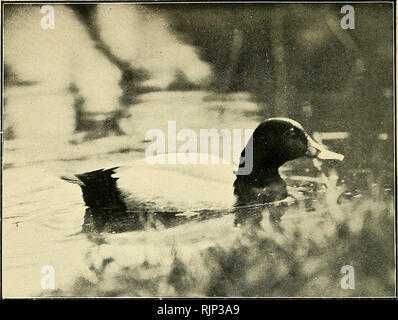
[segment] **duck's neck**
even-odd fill
[[[254,167],[250,174],[244,175],[237,175],[235,182],[235,184],[244,183],[254,187],[265,187],[275,182],[283,181],[279,173],[278,167],[267,167],[269,168],[261,167]]]
[[[243,205],[257,203],[271,202],[285,197],[286,191],[286,184],[279,174],[278,166],[264,167],[254,166],[252,172],[247,175],[237,175],[234,185],[234,193],[237,198],[236,205]],[[269,187],[273,190],[277,191],[277,194],[267,192],[267,187]]]

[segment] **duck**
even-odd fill
[[[152,228],[159,226],[168,228],[189,221],[219,217],[224,214],[235,213],[235,224],[240,224],[248,217],[260,215],[266,205],[282,201],[288,197],[287,185],[280,175],[279,168],[287,162],[303,157],[342,161],[345,157],[314,141],[311,137],[297,121],[289,118],[278,117],[266,119],[257,126],[241,153],[238,167],[232,164],[227,165],[221,161],[212,161],[206,164],[184,163],[171,163],[167,161],[158,161],[160,156],[175,157],[177,154],[156,155],[133,161],[128,164],[76,174],[60,176],[63,180],[80,186],[86,209],[83,226],[83,230],[119,232]],[[193,154],[194,157],[201,154]]]

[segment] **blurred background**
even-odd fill
[[[111,135],[129,134],[135,130],[137,120],[144,123],[140,102],[150,100],[155,109],[151,111],[145,106],[150,116],[169,113],[174,101],[183,121],[190,119],[193,109],[202,108],[210,112],[238,112],[262,119],[272,116],[287,116],[296,119],[312,132],[346,132],[354,140],[343,144],[350,148],[344,151],[348,159],[368,165],[373,155],[380,154],[382,158],[392,160],[393,100],[392,17],[390,4],[359,4],[355,12],[355,29],[342,29],[339,22],[343,16],[340,4],[317,5],[313,4],[264,5],[244,4],[146,5],[75,5],[55,7],[56,29],[42,30],[39,23],[44,14],[40,13],[39,6],[5,5],[5,139],[54,135],[72,139],[74,133],[85,132],[84,139],[88,140]],[[198,102],[204,105],[193,108]],[[167,104],[158,110],[159,104]]]
[[[224,128],[255,128],[260,121],[273,116],[290,117],[298,121],[318,140],[345,156],[344,165],[337,168],[340,180],[348,185],[352,194],[359,195],[373,183],[378,183],[391,200],[394,180],[394,151],[393,23],[392,4],[387,3],[355,4],[355,29],[341,29],[341,4],[202,4],[129,4],[85,4],[53,5],[55,29],[42,29],[40,22],[46,13],[40,13],[41,5],[4,4],[4,88],[3,113],[4,151],[3,164],[4,249],[9,294],[24,294],[33,290],[33,283],[13,285],[23,277],[41,277],[36,270],[44,259],[55,265],[63,265],[66,283],[70,283],[71,274],[81,270],[76,265],[70,270],[64,267],[70,256],[78,262],[76,246],[79,242],[82,258],[90,245],[85,237],[64,240],[79,230],[84,209],[77,201],[80,191],[57,180],[59,174],[91,170],[143,157],[146,146],[145,133],[152,128],[166,129],[168,120],[177,120],[177,129]],[[43,246],[52,249],[44,254]]]

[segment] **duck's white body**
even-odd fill
[[[117,185],[124,197],[126,203],[131,209],[138,203],[153,204],[159,211],[177,210],[188,211],[192,210],[213,209],[227,209],[232,207],[236,201],[233,190],[233,184],[236,177],[234,173],[235,165],[226,163],[221,159],[213,156],[208,158],[208,163],[204,164],[200,163],[200,154],[191,154],[192,157],[196,157],[197,163],[192,164],[170,163],[175,156],[178,162],[177,154],[168,154],[162,164],[164,155],[155,156],[135,161],[128,165],[118,167],[112,177],[118,178]]]
[[[279,173],[279,168],[288,161],[303,157],[342,160],[343,156],[327,150],[322,146],[314,142],[298,123],[289,119],[275,118],[264,122],[257,127],[250,139],[253,143],[252,158],[252,171],[238,178],[234,174],[236,166],[215,156],[195,153],[173,153],[147,157],[127,165],[93,171],[61,178],[67,181],[80,185],[87,208],[85,219],[92,222],[96,230],[103,230],[107,223],[111,226],[115,225],[118,232],[126,229],[123,224],[121,229],[115,221],[119,219],[123,222],[131,217],[131,225],[135,230],[144,228],[153,216],[168,226],[181,222],[180,215],[186,215],[193,211],[199,211],[205,215],[210,211],[219,210],[229,211],[236,205],[240,207],[250,204],[263,204],[282,200],[288,195],[286,185]],[[234,208],[236,215],[236,222],[240,223],[246,220],[249,214],[257,222],[258,212],[243,212],[239,209]],[[272,214],[274,221],[279,221],[280,211]]]

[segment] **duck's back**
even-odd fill
[[[208,209],[227,209],[232,207],[235,202],[235,198],[233,190],[233,183],[236,177],[233,172],[235,168],[235,165],[223,163],[221,159],[213,157],[206,163],[200,163],[200,154],[190,155],[197,158],[197,163],[193,164],[169,163],[174,155],[167,155],[171,157],[162,163],[162,159],[163,155],[142,159],[134,162],[126,166],[121,166],[115,169],[112,177],[117,178],[116,184],[120,191],[128,209],[133,210],[139,204],[144,204],[158,211],[184,211]]]

